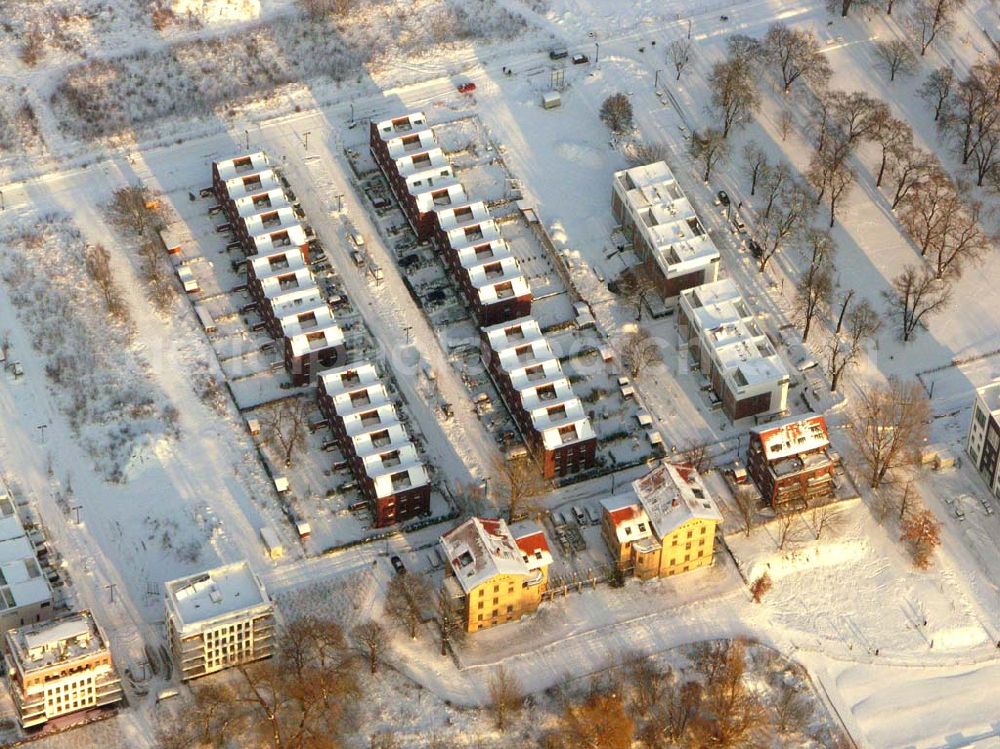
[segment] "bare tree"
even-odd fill
[[[234,679],[224,684],[207,682],[194,688],[194,708],[186,713],[178,732],[186,733],[190,747],[214,747],[226,745],[265,747],[272,749],[329,749],[340,746],[353,732],[352,708],[360,692],[340,628],[331,622],[307,618],[294,621],[278,633],[275,657],[270,660],[235,667]]]
[[[592,691],[579,706],[569,705],[560,718],[560,725],[558,736],[560,746],[569,749],[584,747],[591,749],[628,749],[632,746],[635,727],[632,719],[625,710],[619,691],[603,692]]]
[[[908,0],[884,0],[885,4],[886,15],[891,16],[894,8],[898,5],[905,5]]]
[[[893,279],[891,292],[886,293],[890,311],[900,319],[902,341],[909,341],[919,327],[925,326],[928,318],[941,311],[949,305],[951,300],[951,287],[949,281],[940,278],[930,269],[919,269],[912,265],[907,265],[902,272]]]
[[[85,256],[85,266],[88,274],[98,287],[104,299],[107,310],[115,318],[122,320],[127,318],[128,313],[117,284],[114,279],[110,264],[110,254],[102,244],[86,247]]]
[[[508,726],[512,715],[516,714],[524,706],[524,698],[521,686],[515,675],[504,666],[500,664],[491,675],[488,683],[489,709],[493,716],[497,730],[505,731]]]
[[[912,73],[916,66],[916,57],[906,41],[899,39],[877,42],[875,51],[890,75],[890,81],[894,81],[897,73],[906,74]]]
[[[782,141],[785,142],[794,124],[794,118],[792,112],[786,107],[781,110],[778,121],[778,131]]]
[[[745,173],[749,178],[751,183],[750,192],[751,197],[755,195],[758,181],[764,173],[766,173],[770,167],[766,152],[754,141],[749,141],[744,147],[742,151]]]
[[[792,171],[787,162],[779,161],[775,166],[768,165],[759,175],[760,191],[760,201],[764,206],[758,212],[759,221],[764,222],[770,221],[772,211],[782,196],[786,194],[794,178]]]
[[[649,657],[641,653],[634,653],[624,658],[624,668],[628,683],[632,686],[634,696],[632,702],[632,713],[643,719],[647,718],[652,710],[659,704],[673,684],[673,671],[669,668],[661,668]]]
[[[708,79],[711,91],[711,108],[722,124],[721,136],[726,139],[732,129],[748,121],[760,106],[760,96],[752,66],[749,61],[731,53],[726,59],[713,65]]]
[[[922,98],[934,107],[934,121],[938,121],[951,94],[955,79],[954,69],[950,66],[944,66],[933,70],[919,89],[919,93]]]
[[[812,532],[815,540],[820,540],[824,531],[827,530],[835,531],[838,527],[843,519],[840,511],[830,504],[811,508],[809,514]]]
[[[911,192],[919,188],[925,180],[932,177],[941,168],[939,163],[934,155],[915,146],[910,149],[903,148],[898,151],[894,150],[888,168],[894,192],[890,207],[894,210],[904,201]]]
[[[857,292],[852,288],[847,288],[840,302],[840,309],[834,330],[834,335],[840,335],[843,330],[843,324],[848,310],[852,308],[852,302]]]
[[[914,148],[912,130],[908,124],[892,116],[887,107],[877,118],[877,123],[872,132],[872,140],[881,147],[881,157],[875,185],[879,188],[882,184],[886,168],[890,161],[905,158],[904,154],[911,152]]]
[[[965,4],[965,0],[915,0],[915,6],[910,15],[910,24],[919,36],[920,55],[924,56],[931,43],[940,35],[945,35],[952,29],[956,12]]]
[[[908,544],[914,566],[920,569],[927,569],[930,565],[930,560],[935,548],[940,545],[940,525],[931,511],[924,507],[910,514],[903,522],[900,539]]]
[[[134,184],[115,190],[112,195],[112,199],[107,208],[112,223],[121,229],[131,231],[143,238],[151,235],[165,224],[165,214],[161,196],[142,184]]]
[[[792,537],[792,531],[798,517],[797,513],[789,511],[784,511],[779,514],[776,520],[777,532],[775,541],[778,550],[783,551]]]
[[[971,158],[975,163],[979,187],[983,184],[986,175],[990,173],[1000,148],[1000,59],[986,63],[980,62],[972,66],[968,75],[953,86],[939,121],[939,129],[953,141],[964,165],[968,164]]]
[[[747,686],[745,678],[745,648],[741,642],[737,641],[728,645],[722,667],[711,680],[706,681],[703,702],[703,711],[693,726],[694,740],[691,746],[734,747],[755,746],[766,725],[767,712],[758,694]]]
[[[644,263],[628,269],[622,275],[617,289],[628,303],[636,309],[636,322],[642,321],[643,310],[650,295],[656,292],[658,288],[658,282],[656,274]]]
[[[691,60],[692,45],[690,40],[686,39],[677,39],[670,42],[667,48],[667,57],[673,66],[676,73],[676,81],[680,80],[682,72]]]
[[[779,21],[770,26],[763,41],[763,49],[766,59],[779,69],[783,86],[783,93],[788,94],[793,84],[800,78],[812,87],[824,87],[831,77],[832,71],[818,39],[811,31],[794,29]]]
[[[694,680],[677,685],[672,685],[661,701],[662,711],[663,737],[668,741],[677,742],[687,735],[688,730],[698,713],[702,701],[703,691],[701,684]]]
[[[351,631],[352,638],[356,646],[366,655],[371,675],[377,673],[379,662],[383,653],[389,648],[389,635],[385,628],[378,622],[374,620],[368,620],[355,626]]]
[[[531,456],[513,457],[497,456],[493,462],[491,478],[496,489],[496,493],[501,502],[506,505],[508,519],[512,522],[531,516],[538,516],[542,511],[538,499],[552,488],[543,476],[539,465]]]
[[[784,735],[801,732],[807,728],[814,715],[814,710],[807,694],[799,682],[781,680],[777,686],[776,693],[772,707],[775,727],[779,734]]]
[[[804,229],[814,212],[814,206],[804,187],[794,180],[788,182],[779,199],[772,204],[766,219],[762,218],[758,234],[761,253],[758,262],[758,270],[763,273],[770,259],[782,249],[792,239]]]
[[[620,92],[608,96],[602,104],[600,111],[600,117],[613,133],[620,135],[631,130],[633,126],[633,108],[626,94]]]
[[[725,158],[728,153],[729,145],[722,131],[712,127],[708,127],[700,131],[692,132],[689,149],[691,156],[706,166],[703,175],[703,180],[707,182],[710,178],[712,170],[719,160]]]
[[[285,466],[290,467],[296,454],[305,446],[309,416],[311,409],[310,403],[306,398],[294,396],[267,407],[261,414],[261,424],[264,441],[280,453]]]
[[[680,452],[679,462],[689,465],[692,468],[699,474],[704,473],[712,467],[711,457],[708,451],[709,443],[704,440],[688,440]]]
[[[320,21],[330,16],[343,16],[355,6],[355,0],[298,0],[309,18],[314,21]]]
[[[841,141],[828,137],[826,147],[814,154],[807,173],[807,178],[817,192],[817,203],[826,197],[829,208],[829,224],[831,228],[835,225],[837,205],[856,179],[856,174],[848,159],[850,152],[849,141]]]
[[[404,575],[395,575],[390,581],[387,591],[385,605],[385,610],[388,615],[407,632],[412,639],[416,639],[419,626],[423,618],[422,606],[424,601],[428,601],[431,596],[431,588],[425,577],[419,574],[408,573]]]
[[[804,253],[809,263],[797,284],[797,311],[803,321],[803,343],[808,340],[813,320],[818,313],[829,306],[834,288],[833,273],[833,261],[835,246],[828,231],[809,229],[804,233]]]
[[[846,322],[842,331],[833,335],[830,340],[828,348],[829,355],[827,373],[830,379],[832,392],[837,392],[843,373],[857,364],[866,342],[873,338],[881,326],[881,321],[876,311],[865,299],[852,306],[846,315]]]
[[[976,200],[967,200],[950,180],[929,179],[924,188],[913,194],[907,201],[901,216],[901,223],[918,246],[922,256],[928,258],[937,278],[959,277],[965,265],[979,263],[990,249],[990,240],[981,227],[980,220],[983,205]]]
[[[883,102],[861,91],[846,93],[838,91],[829,92],[831,112],[833,120],[837,127],[844,135],[848,144],[854,144],[856,140],[870,138],[871,131],[875,128],[881,114],[880,110],[886,106]]]
[[[461,599],[457,598],[447,591],[446,586],[442,585],[437,588],[436,605],[436,616],[441,644],[440,655],[446,656],[449,645],[462,635],[464,628]]]
[[[927,437],[931,415],[929,400],[918,382],[892,379],[886,384],[869,385],[858,390],[848,425],[848,429],[866,467],[870,487],[877,490],[889,472],[916,464],[919,459],[919,452]]]
[[[637,378],[650,365],[660,360],[661,356],[660,345],[647,328],[640,327],[627,335],[622,344],[621,359],[623,364],[627,369],[632,378]]]
[[[741,521],[746,536],[749,537],[757,511],[758,495],[754,487],[748,485],[736,486],[733,496],[736,511]]]
[[[871,0],[827,0],[827,9],[832,13],[840,12],[841,17],[847,17],[849,12],[852,7],[864,7],[870,4]]]

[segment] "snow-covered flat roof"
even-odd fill
[[[980,388],[977,392],[978,398],[993,416],[1000,418],[1000,380]]]
[[[26,674],[52,665],[58,662],[64,663],[85,657],[89,657],[107,650],[106,639],[89,611],[85,610],[50,620],[23,626],[9,631],[7,637],[10,652],[21,671]]]
[[[394,405],[385,398],[383,389],[380,396],[381,400],[367,405],[349,401],[336,401],[336,413],[343,421],[346,435],[352,440],[374,432],[391,429],[400,424]]]
[[[332,348],[336,348],[344,345],[345,338],[341,328],[333,323],[328,323],[320,327],[294,334],[285,333],[291,345],[292,356],[299,357],[306,355],[312,352]]]
[[[406,491],[423,487],[429,483],[429,478],[425,467],[422,463],[418,462],[392,467],[374,463],[375,458],[371,457],[365,461],[365,470],[373,484],[375,494],[377,498],[388,497]]]
[[[264,297],[271,300],[282,294],[298,290],[319,290],[308,267],[300,267],[288,271],[284,271],[259,279]]]
[[[443,206],[464,203],[468,200],[464,187],[453,176],[441,176],[434,178],[426,178],[419,184],[408,184],[408,189],[411,195],[415,198],[417,209],[420,213],[428,213],[436,210]]]
[[[354,364],[323,371],[319,376],[326,394],[333,397],[339,393],[352,391],[370,385],[380,384],[380,378],[374,365],[366,362],[364,363]]]
[[[504,372],[508,373],[545,362],[555,358],[547,342],[543,337],[516,345],[512,345],[495,351]]]
[[[224,182],[226,193],[230,201],[236,201],[245,197],[284,188],[274,169],[267,168],[255,173],[229,179]]]
[[[429,169],[450,167],[450,162],[438,146],[415,154],[410,154],[397,159],[394,162],[397,173],[404,178],[415,173]]]
[[[348,432],[356,455],[363,457],[381,451],[393,449],[413,448],[405,428],[395,417],[395,411],[391,409],[386,415],[386,419],[372,428],[368,427],[356,428],[361,426],[360,420],[356,420],[351,424],[356,429]]]
[[[174,580],[166,583],[166,605],[176,629],[184,636],[192,629],[200,629],[210,626],[223,619],[234,618],[260,610],[273,608],[273,604],[260,579],[250,568],[246,560]]]
[[[457,252],[468,246],[478,245],[500,239],[500,231],[498,226],[492,218],[487,218],[482,220],[472,222],[465,225],[448,230],[446,236],[449,248]]]
[[[411,155],[437,147],[437,142],[430,128],[426,128],[405,133],[395,134],[391,137],[384,139],[390,157],[394,161],[406,156]]]
[[[297,222],[288,226],[268,229],[261,233],[250,237],[258,253],[269,252],[279,248],[288,247],[301,247],[307,244],[309,240],[304,227]]]
[[[531,573],[520,549],[505,521],[501,519],[482,519],[473,517],[441,537],[440,542],[449,567],[466,595],[498,575],[508,575],[529,577]]]
[[[444,231],[449,233],[453,230],[492,220],[491,214],[481,200],[456,206],[449,206],[436,211],[438,226]]]
[[[313,309],[320,305],[325,305],[326,302],[317,286],[313,285],[278,293],[268,299],[270,306],[275,318],[280,320],[290,315],[306,310]]]
[[[423,129],[427,127],[427,120],[425,114],[421,111],[414,111],[380,121],[376,125],[376,129],[383,141],[385,141],[402,134],[411,132],[415,130]]]
[[[284,337],[290,337],[304,333],[322,329],[336,323],[333,314],[325,300],[320,299],[309,305],[278,318]]]
[[[501,260],[508,257],[513,257],[511,250],[504,240],[498,238],[465,246],[456,250],[460,266],[467,269],[492,260]]]
[[[575,404],[569,402],[563,404],[566,408],[566,414],[553,415],[550,411],[537,410],[531,413],[533,425],[541,435],[544,449],[551,450],[596,438],[596,436],[591,424],[583,411],[579,400],[574,398]]]
[[[377,383],[340,391],[332,396],[334,409],[338,416],[345,420],[356,414],[366,415],[366,419],[376,425],[390,417],[394,420],[396,416],[394,407],[383,383]],[[378,413],[369,415],[373,410]]]
[[[300,247],[289,247],[275,250],[267,253],[250,256],[247,261],[254,278],[262,279],[298,271],[308,266]]]
[[[539,325],[536,319],[532,317],[523,317],[515,320],[483,328],[482,331],[486,338],[490,348],[493,352],[498,353],[508,348],[522,345],[544,339]]]
[[[271,232],[283,228],[287,228],[297,224],[299,220],[294,210],[290,205],[263,210],[253,214],[242,217],[243,224],[251,237]]]
[[[270,166],[270,162],[265,152],[259,151],[215,162],[215,169],[223,181],[262,171]]]
[[[563,380],[568,381],[556,358],[553,356],[548,359],[525,366],[518,367],[507,371],[512,387],[517,391],[522,391],[528,388],[553,384]]]
[[[661,465],[633,483],[633,491],[650,520],[660,540],[689,520],[698,519],[721,522],[722,516],[697,471],[687,464],[674,464],[664,461]]]
[[[828,432],[824,416],[812,413],[769,423],[751,430],[751,436],[760,440],[766,458],[770,461],[774,461],[807,453],[826,449],[829,445]]]
[[[233,201],[236,213],[239,217],[244,218],[269,210],[276,209],[291,205],[283,189],[279,187],[251,194],[246,195]]]
[[[52,590],[41,569],[34,546],[27,536],[12,500],[8,495],[4,494],[0,496],[0,613],[27,606],[39,604],[52,599]]]
[[[500,266],[498,273],[483,266],[468,270],[471,284],[476,290],[481,304],[486,305],[497,303],[512,298],[520,298],[530,295],[530,287],[513,258],[509,258],[510,262]]]

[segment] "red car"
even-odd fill
[[[459,85],[457,88],[458,92],[465,94],[470,93],[476,90],[476,84],[470,81]]]

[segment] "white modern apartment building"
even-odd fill
[[[167,582],[165,600],[167,636],[176,667],[185,681],[193,679],[233,666],[271,657],[274,645],[274,605],[258,576],[252,572],[247,562],[243,561]]]
[[[681,337],[687,340],[692,354],[701,372],[708,377],[725,413],[732,420],[750,416],[779,414],[786,410],[789,374],[774,348],[755,320],[755,316],[731,280],[726,279],[682,291],[680,298],[678,324]]]
[[[44,621],[53,615],[53,597],[52,590],[39,561],[39,550],[23,526],[12,498],[0,489],[0,626],[4,632],[12,628]]]
[[[657,279],[660,293],[668,303],[675,301],[682,290],[718,280],[720,255],[688,199],[680,188],[666,162],[659,162],[616,172],[613,181],[612,211],[622,229],[653,278]]]
[[[1000,380],[977,390],[968,440],[967,449],[975,467],[995,495],[1000,497]]]
[[[56,717],[78,711],[111,706],[122,700],[121,683],[115,668],[106,638],[89,611],[82,611],[55,619],[9,630],[5,634],[4,649],[11,692],[19,721],[25,729],[39,726]]]

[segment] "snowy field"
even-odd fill
[[[775,19],[815,32],[825,46],[836,89],[865,91],[886,101],[954,176],[963,174],[916,91],[930,70],[947,63],[961,73],[991,52],[987,36],[1000,37],[996,5],[976,1],[960,12],[954,32],[932,45],[913,73],[891,83],[876,63],[873,43],[907,33],[872,7],[843,20],[816,4],[758,0],[738,4],[597,0],[513,0],[476,4],[478,19],[457,2],[419,2],[393,21],[391,0],[334,35],[303,34],[291,0],[196,3],[207,15],[188,15],[183,1],[159,19],[135,0],[50,0],[17,5],[0,32],[10,105],[0,120],[1,326],[25,375],[0,377],[0,436],[4,475],[19,485],[73,574],[75,600],[99,613],[119,664],[138,673],[144,646],[162,642],[162,581],[245,557],[288,610],[340,616],[351,606],[377,615],[392,552],[421,570],[438,528],[310,560],[283,515],[239,412],[216,388],[227,377],[242,406],[288,393],[238,311],[243,302],[204,203],[186,197],[209,182],[209,164],[251,144],[281,162],[330,258],[336,285],[352,302],[343,317],[392,374],[434,467],[450,488],[481,481],[498,452],[497,434],[507,428],[473,413],[469,381],[451,344],[476,335],[453,294],[428,315],[407,290],[392,215],[374,212],[344,150],[362,149],[369,118],[420,107],[431,123],[472,122],[501,148],[503,170],[481,151],[462,154],[455,164],[474,199],[503,200],[505,173],[514,175],[569,264],[573,284],[593,308],[602,334],[614,349],[636,316],[605,284],[621,272],[610,207],[611,175],[629,162],[596,115],[603,99],[617,90],[628,93],[636,112],[636,141],[659,144],[722,254],[723,273],[739,285],[773,341],[787,341],[802,256],[786,249],[761,274],[711,201],[717,188],[754,210],[738,154],[749,140],[802,171],[812,150],[800,111],[786,139],[780,133],[781,94],[765,83],[765,105],[706,185],[687,154],[689,132],[708,124],[706,76],[734,31],[760,37]],[[944,526],[930,573],[913,571],[890,526],[875,523],[864,496],[844,507],[841,525],[816,542],[805,529],[783,550],[768,527],[745,538],[728,526],[726,539],[745,577],[767,570],[775,585],[760,604],[752,603],[728,554],[713,569],[675,580],[575,592],[546,604],[531,620],[480,634],[460,650],[458,664],[438,656],[432,624],[414,641],[396,637],[393,672],[374,685],[372,715],[402,691],[404,745],[425,747],[435,731],[481,735],[485,746],[504,744],[473,707],[485,699],[485,670],[503,662],[531,691],[609,668],[623,652],[664,653],[705,638],[752,636],[802,664],[859,746],[881,749],[991,748],[1000,744],[1000,554],[1000,513],[967,463],[953,470],[922,473],[918,491]],[[887,322],[844,392],[891,375],[918,376],[933,397],[933,441],[960,455],[974,388],[1000,376],[997,248],[955,283],[953,304],[904,345]],[[111,229],[103,209],[115,188],[138,179],[160,191],[198,239],[204,261],[192,266],[221,329],[209,340],[183,298],[164,314],[149,306],[131,248]],[[669,449],[705,440],[720,464],[731,461],[750,423],[728,424],[703,398],[704,379],[678,354],[676,324],[670,316],[643,323],[662,341],[664,356],[636,382],[640,403],[607,406],[607,429],[630,428],[634,408],[646,409]],[[883,293],[902,266],[918,257],[872,179],[878,150],[864,145],[856,157],[859,181],[844,198],[834,230],[841,284],[884,311]],[[130,695],[130,707],[109,721],[41,742],[44,747],[147,747],[161,709],[147,696]],[[315,506],[318,548],[361,532],[360,523],[320,497],[336,484],[316,434],[296,481]],[[127,324],[107,317],[81,266],[85,245],[106,245],[129,312]],[[794,375],[788,401],[794,414],[808,409],[800,394],[814,390],[833,425],[834,446],[849,454],[838,399],[823,396],[822,374]],[[544,500],[548,508],[593,507],[612,487],[605,478],[557,490]],[[344,249],[352,228],[362,230],[387,278],[378,286],[355,269]],[[585,528],[586,553],[556,562],[556,575],[582,574],[606,558],[594,528]],[[680,82],[673,83],[662,49],[690,32],[695,53]],[[587,54],[599,64],[553,66],[543,52],[555,41]],[[546,262],[525,256],[535,293],[564,286]],[[266,561],[257,531],[267,524],[279,531],[288,556]],[[555,66],[565,71],[561,108],[539,106]],[[557,296],[539,308],[554,324],[565,320],[570,308]],[[413,266],[428,291],[439,281],[431,257]],[[464,149],[471,132],[459,126],[440,132],[452,149]],[[348,584],[358,592],[353,604],[320,606]],[[616,373],[609,369],[583,390],[608,388]],[[422,360],[438,374],[432,388],[417,370]],[[472,97],[456,94],[456,82],[476,81]],[[633,452],[631,437],[614,452],[620,463]],[[809,340],[819,361],[827,329]],[[975,194],[995,208],[997,195],[982,188]],[[996,211],[984,215],[988,231],[998,230]],[[442,415],[441,403],[456,404],[452,420]]]

